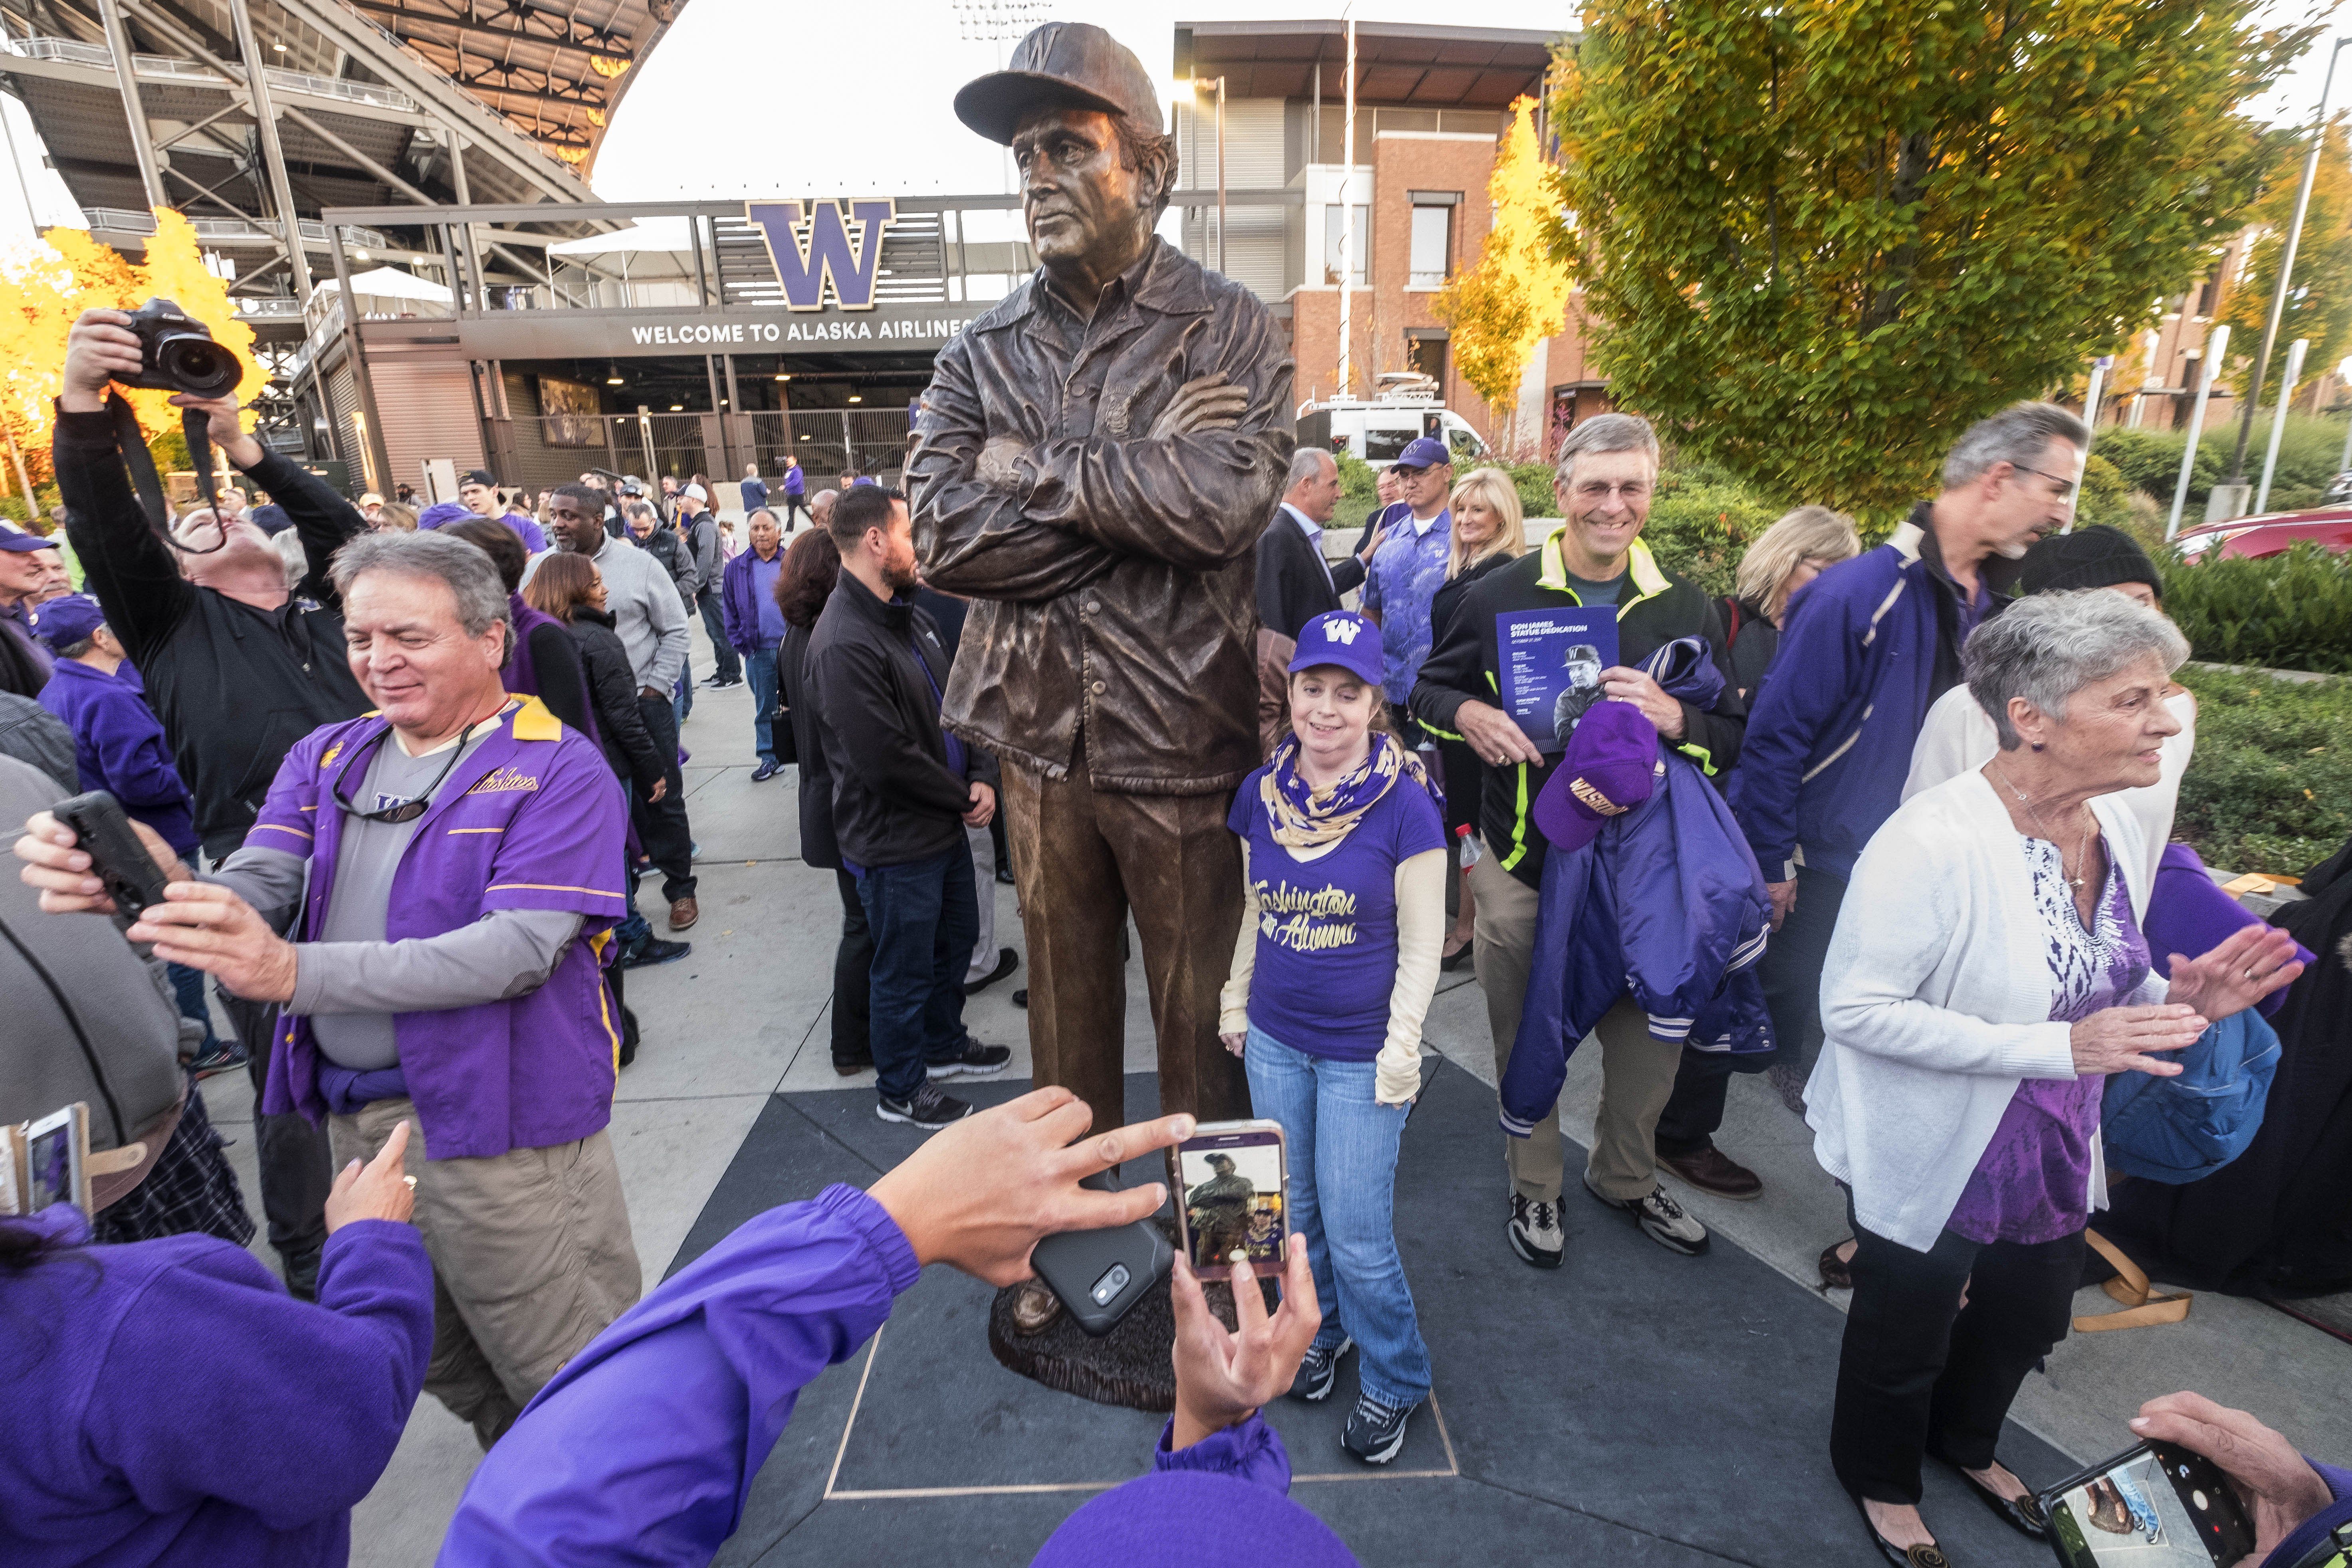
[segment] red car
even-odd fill
[[[2314,542],[2336,553],[2352,552],[2352,505],[2338,505],[2296,511],[2263,514],[2184,528],[2175,541],[2184,559],[2194,562],[2215,551],[2221,557],[2258,559],[2282,554],[2299,542]]]

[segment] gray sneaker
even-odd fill
[[[1658,1185],[1642,1199],[1612,1200],[1591,1186],[1588,1176],[1585,1189],[1598,1201],[1632,1217],[1643,1232],[1666,1249],[1685,1256],[1697,1256],[1707,1251],[1711,1239],[1705,1226]]]
[[[1560,1267],[1564,1253],[1564,1239],[1556,1203],[1530,1199],[1515,1192],[1511,1198],[1511,1215],[1507,1226],[1507,1237],[1515,1254],[1530,1266],[1552,1270]]]

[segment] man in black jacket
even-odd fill
[[[141,676],[194,802],[194,819],[206,856],[216,863],[239,847],[291,744],[321,725],[354,717],[371,707],[348,668],[340,601],[327,575],[333,552],[368,529],[360,512],[314,476],[240,430],[236,400],[173,400],[207,412],[212,442],[293,521],[310,571],[294,594],[287,589],[283,562],[259,529],[241,519],[224,524],[201,509],[179,520],[177,552],[154,531],[131,487],[105,404],[110,379],[139,370],[142,351],[121,311],[86,310],[69,335],[53,447],[56,473],[68,514],[68,532],[91,592]],[[325,1133],[298,1115],[256,1116],[261,1189],[270,1240],[297,1294],[310,1295],[325,1236],[322,1207],[332,1179]],[[267,1070],[276,1009],[220,994],[246,1052],[257,1100]]]
[[[1010,1060],[1009,1048],[973,1042],[962,1025],[963,977],[977,935],[976,891],[964,826],[985,826],[994,814],[997,768],[992,757],[942,731],[939,709],[950,664],[931,619],[909,601],[918,579],[907,503],[898,490],[863,484],[845,492],[835,505],[829,528],[844,557],[842,574],[809,642],[806,674],[816,702],[823,748],[834,773],[834,825],[842,863],[856,879],[872,941],[869,1038],[877,1071],[879,1118],[931,1131],[970,1113],[971,1104],[940,1092],[934,1079],[993,1075]]]
[[[1300,447],[1294,453],[1283,501],[1259,543],[1256,563],[1258,709],[1262,752],[1270,755],[1286,712],[1289,663],[1300,628],[1316,616],[1342,607],[1341,596],[1363,584],[1369,561],[1382,535],[1377,521],[1364,531],[1360,550],[1333,564],[1322,552],[1323,532],[1337,509],[1341,484],[1335,458],[1323,447]]]
[[[1562,441],[1554,486],[1565,524],[1538,550],[1473,585],[1422,668],[1412,696],[1412,715],[1439,734],[1465,741],[1488,766],[1478,821],[1486,852],[1470,871],[1477,903],[1474,946],[1500,1072],[1507,1064],[1524,1006],[1547,844],[1529,810],[1559,759],[1543,753],[1496,702],[1500,673],[1496,616],[1509,612],[1612,603],[1617,609],[1618,663],[1601,671],[1603,696],[1635,704],[1669,744],[1717,778],[1734,764],[1745,726],[1745,708],[1728,685],[1709,710],[1668,696],[1638,667],[1661,646],[1678,637],[1703,637],[1719,670],[1728,667],[1724,634],[1712,600],[1696,585],[1661,572],[1639,539],[1654,492],[1659,447],[1650,425],[1633,415],[1608,414],[1580,424]],[[1682,1047],[1651,1040],[1644,1014],[1625,998],[1598,1026],[1605,1081],[1585,1184],[1597,1199],[1627,1214],[1652,1240],[1685,1256],[1706,1250],[1708,1233],[1655,1182],[1654,1130],[1675,1084]],[[1556,1268],[1565,1247],[1557,1213],[1564,1163],[1556,1114],[1527,1138],[1506,1141],[1513,1189],[1506,1237],[1524,1262]],[[1761,1182],[1710,1147],[1706,1190],[1735,1197],[1757,1196]]]

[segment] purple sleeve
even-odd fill
[[[2305,1458],[2306,1461],[2329,1489],[2333,1501],[2296,1527],[2264,1559],[2260,1568],[2294,1568],[2309,1559],[2331,1532],[2352,1525],[2352,1471]]]
[[[1155,1447],[1152,1459],[1153,1472],[1200,1471],[1226,1475],[1286,1497],[1291,1479],[1291,1465],[1278,1434],[1255,1412],[1244,1422],[1211,1434],[1187,1448],[1171,1451],[1173,1426],[1172,1416]]]
[[[889,1215],[861,1190],[835,1184],[812,1201],[780,1206],[751,1220],[623,1315],[545,1386],[474,1474],[436,1560],[442,1568],[528,1561],[544,1564],[704,1564],[739,1524],[747,1490],[781,1436],[800,1390],[826,1367],[847,1358],[877,1331],[920,1270],[909,1245]]]
[[[1797,844],[1796,818],[1801,783],[1811,753],[1859,679],[1862,651],[1874,627],[1856,625],[1845,597],[1814,591],[1793,598],[1772,668],[1746,724],[1738,762],[1728,786],[1728,800],[1767,882],[1781,881]]]
[[[273,1530],[293,1530],[350,1509],[373,1489],[394,1453],[422,1385],[432,1342],[433,1275],[419,1235],[406,1224],[368,1219],[342,1226],[325,1242],[316,1305],[290,1299],[247,1255],[225,1249],[158,1275],[116,1331],[84,1426],[90,1447],[156,1513],[177,1512],[213,1497],[250,1510]],[[156,1390],[184,1387],[194,1356],[202,1361],[202,1398],[156,1397]]]
[[[2187,844],[2174,843],[2165,847],[2150,893],[2144,925],[2156,973],[2168,980],[2172,955],[2200,956],[2243,927],[2266,923],[2217,885],[2194,850]],[[2285,1002],[2289,988],[2282,987],[2256,1004],[2255,1010],[2265,1018],[2273,1016]],[[2298,942],[2294,956],[2307,966],[2315,961],[2315,955]]]
[[[1266,769],[1261,768],[1248,776],[1236,791],[1228,813],[1227,823],[1229,830],[1246,843],[1250,837],[1254,823],[1253,814],[1259,808],[1261,783]]]

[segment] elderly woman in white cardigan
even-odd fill
[[[2250,927],[2199,958],[2173,957],[2170,985],[2154,975],[2138,921],[2145,906],[2143,829],[2107,795],[2157,781],[2165,740],[2179,727],[2163,698],[2188,646],[2168,621],[2121,595],[2097,590],[2025,598],[1979,628],[1963,650],[1968,686],[1995,722],[2001,749],[1989,763],[1912,798],[1879,829],[1859,859],[1823,972],[1824,1049],[1805,1092],[1818,1160],[1846,1188],[1858,1246],[1832,1429],[1832,1460],[1886,1561],[1916,1568],[1946,1564],[1917,1510],[1923,1454],[1951,1463],[2011,1525],[2040,1540],[2047,1527],[2026,1486],[1994,1458],[1997,1436],[2022,1378],[2063,1335],[2083,1263],[2087,1215],[2105,1201],[2097,1133],[2103,1079],[2113,1071],[2179,1072],[2165,1054],[2191,1045],[2210,1021],[2247,1007],[2301,973],[2284,933]]]

